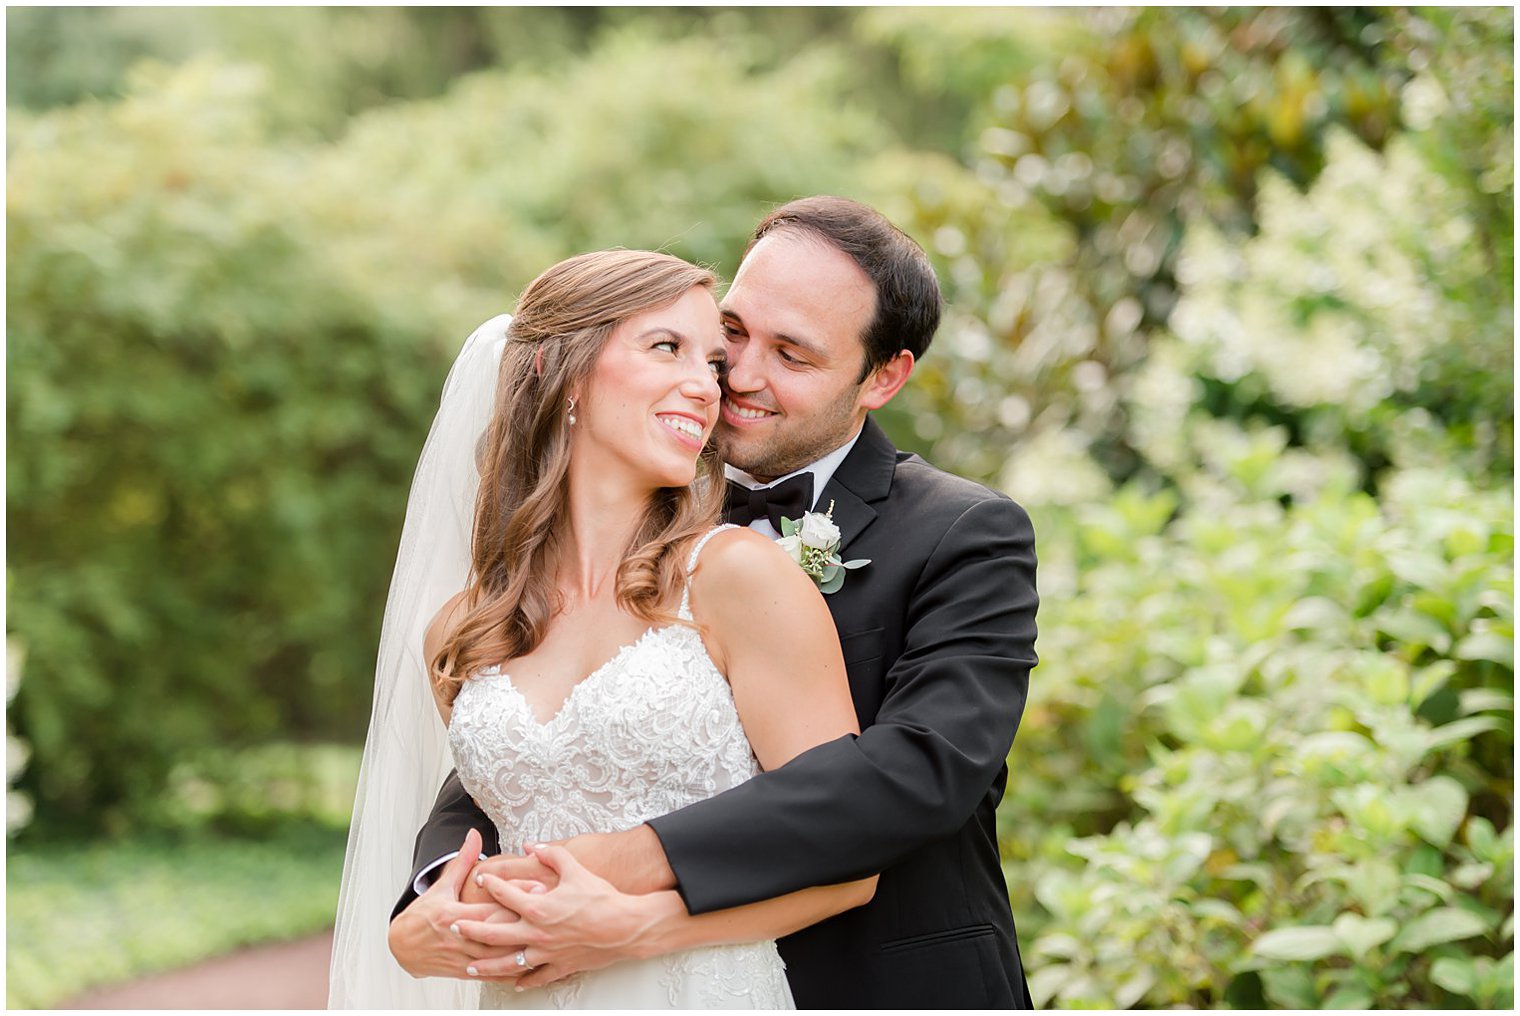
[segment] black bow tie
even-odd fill
[[[795,521],[811,508],[813,499],[813,479],[811,473],[803,473],[770,487],[751,489],[732,481],[728,481],[725,502],[725,517],[728,522],[746,526],[760,517],[768,518],[777,533],[781,533],[781,520],[783,516]]]

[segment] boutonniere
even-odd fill
[[[823,594],[830,594],[842,588],[847,571],[863,567],[871,563],[869,559],[857,559],[845,562],[838,555],[841,533],[832,520],[833,501],[824,513],[806,512],[797,520],[782,517],[781,522],[782,536],[777,542],[802,568],[815,582]]]

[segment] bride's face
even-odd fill
[[[683,486],[694,481],[698,456],[716,424],[720,394],[719,381],[726,355],[716,302],[707,287],[694,287],[672,304],[627,319],[613,331],[576,403],[572,456],[588,475],[602,481],[626,474],[636,486],[649,488]]]

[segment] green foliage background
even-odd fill
[[[1006,490],[1032,510],[1041,544],[1041,653],[1001,815],[1009,884],[1037,1003],[1072,1006],[1507,1006],[1513,987],[1513,15],[1503,9],[1169,10],[234,9],[185,11],[32,8],[8,13],[8,637],[25,658],[9,719],[18,788],[36,809],[18,849],[41,852],[58,837],[162,830],[273,835],[294,817],[341,824],[342,750],[363,735],[379,617],[409,476],[455,344],[550,262],[598,246],[662,247],[731,274],[746,232],[774,202],[827,191],[874,202],[931,250],[950,301],[945,327],[908,388],[880,416],[900,445]]]

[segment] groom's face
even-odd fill
[[[867,408],[860,403],[867,386],[859,380],[865,355],[861,338],[875,311],[875,288],[854,260],[822,240],[801,231],[782,229],[763,237],[749,252],[721,305],[729,363],[721,414],[714,438],[725,461],[765,481],[807,465],[850,439],[863,421]]]

